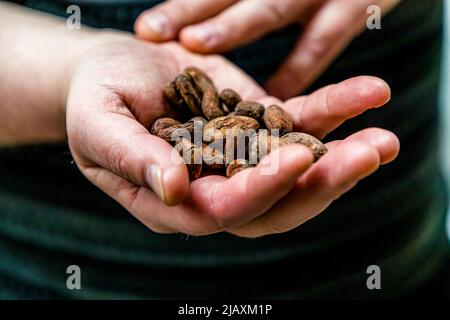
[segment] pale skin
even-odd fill
[[[275,175],[261,175],[261,170],[272,160],[270,155],[256,167],[237,174],[230,179],[216,175],[204,177],[189,184],[187,171],[181,160],[173,162],[172,148],[169,144],[151,135],[146,128],[157,118],[172,114],[161,95],[161,88],[187,65],[195,65],[206,71],[215,81],[219,89],[227,87],[236,88],[245,99],[279,103],[292,115],[297,130],[323,137],[345,121],[370,109],[383,106],[390,98],[389,86],[381,79],[365,76],[350,79],[324,88],[310,95],[282,101],[270,96],[249,77],[236,67],[219,56],[202,56],[190,53],[175,43],[160,45],[150,44],[136,39],[130,34],[84,28],[80,31],[66,30],[64,21],[14,6],[0,3],[0,60],[0,95],[2,99],[0,107],[0,144],[7,145],[62,141],[67,138],[74,159],[83,175],[121,205],[154,232],[167,233],[180,232],[193,235],[205,235],[224,231],[245,237],[255,237],[288,231],[319,214],[337,198],[380,167],[395,159],[399,151],[399,141],[393,133],[379,128],[369,128],[355,133],[342,141],[328,143],[329,151],[317,164],[312,164],[312,155],[308,149],[299,145],[286,146],[280,149],[280,166]]]
[[[368,17],[367,8],[372,5],[378,6],[383,14],[388,14],[401,0],[194,0],[169,0],[141,14],[135,25],[135,30],[139,37],[156,42],[162,42],[179,38],[181,44],[194,52],[207,53],[214,53],[226,51],[253,41],[272,31],[278,30],[290,24],[298,24],[302,31],[292,52],[267,83],[266,88],[269,93],[283,99],[290,98],[305,89],[325,70],[356,36],[365,30]]]

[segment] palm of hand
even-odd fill
[[[382,80],[369,77],[354,78],[337,85],[324,88],[309,96],[294,98],[283,103],[268,95],[249,77],[221,57],[215,56],[204,57],[189,53],[174,43],[157,46],[131,40],[101,46],[88,53],[74,72],[67,105],[67,131],[72,154],[82,173],[93,183],[114,199],[153,231],[167,233],[174,232],[201,235],[224,231],[243,236],[253,237],[271,233],[288,231],[321,212],[336,198],[383,164],[394,159],[398,151],[398,141],[392,133],[374,128],[359,132],[340,142],[336,141],[328,144],[330,152],[317,163],[311,166],[312,156],[306,148],[298,145],[280,148],[280,168],[273,176],[262,175],[261,170],[270,163],[271,155],[254,168],[243,171],[229,179],[219,176],[206,176],[189,184],[187,172],[181,160],[173,161],[172,146],[148,133],[147,127],[157,118],[171,115],[171,111],[163,101],[161,88],[187,65],[196,65],[210,75],[220,89],[227,87],[235,88],[247,100],[256,100],[266,104],[274,102],[283,106],[292,116],[298,130],[322,137],[346,120],[370,108],[381,106],[389,99],[389,88]]]

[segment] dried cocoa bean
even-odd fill
[[[162,139],[170,143],[174,143],[180,137],[186,137],[189,133],[190,137],[193,137],[194,131],[194,122],[188,122],[184,124],[175,125],[164,129],[159,130],[157,136]]]
[[[217,140],[226,138],[227,130],[241,130],[245,132],[249,130],[257,130],[259,127],[259,123],[255,119],[248,117],[247,116],[235,116],[225,116],[214,119],[207,123],[204,127],[203,136],[203,140],[206,142],[211,142]]]
[[[202,110],[205,117],[209,120],[224,116],[225,112],[220,101],[219,96],[216,90],[212,87],[211,87],[204,91],[202,102]]]
[[[194,115],[197,116],[202,115],[202,111],[201,107],[202,103],[202,96],[201,94],[194,85],[190,77],[186,74],[181,73],[176,77],[175,82],[176,88],[186,104]]]
[[[203,147],[203,161],[205,166],[210,169],[215,169],[213,170],[224,168],[226,162],[225,157],[225,155],[220,151],[223,151],[223,146],[214,146],[213,144],[209,145],[204,144]],[[220,147],[218,148],[215,147]]]
[[[177,142],[175,147],[179,152],[183,159],[187,167],[190,179],[190,180],[194,180],[200,177],[202,170],[202,149],[196,146],[188,140],[184,138],[180,138]]]
[[[293,122],[290,116],[280,107],[276,105],[271,105],[265,109],[263,119],[267,129],[271,130],[278,129],[279,131],[279,135],[281,136],[287,133],[292,132],[293,128]]]
[[[156,120],[153,124],[151,128],[151,134],[158,136],[160,131],[161,130],[174,126],[182,124],[180,122],[174,119],[166,117],[167,118],[161,118]]]
[[[185,117],[189,115],[190,112],[188,107],[179,93],[174,80],[164,86],[163,89],[163,94],[170,106],[181,115]]]
[[[250,140],[249,147],[249,160],[251,164],[255,164],[261,160],[265,156],[275,149],[279,147],[280,143],[280,138],[276,136],[272,136],[265,130],[260,130],[257,135],[253,136]]]
[[[184,72],[191,78],[196,88],[201,92],[201,96],[209,89],[213,89],[217,92],[214,85],[213,81],[202,71],[196,67],[192,66],[185,68]]]
[[[295,132],[290,133],[286,134],[280,138],[280,145],[285,145],[289,144],[298,143],[304,145],[310,149],[313,154],[314,158],[314,163],[327,153],[327,149],[325,145],[319,140],[313,136],[309,135],[310,134]]]
[[[234,110],[238,103],[242,101],[241,97],[238,93],[231,89],[227,88],[227,89],[222,90],[220,94],[220,100],[225,104],[229,112],[234,111]]]
[[[248,168],[252,167],[247,160],[243,159],[235,159],[237,160],[233,160],[227,167],[226,172],[226,176],[230,178],[231,177],[239,172],[240,172]]]
[[[246,101],[242,101],[236,105],[235,112],[236,115],[247,116],[255,119],[259,121],[261,120],[263,116],[265,111],[265,106],[257,102]]]

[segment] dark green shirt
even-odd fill
[[[392,130],[400,137],[402,149],[398,160],[380,170],[337,201],[321,215],[290,232],[256,239],[242,239],[226,234],[221,234],[198,238],[181,235],[161,235],[151,232],[84,178],[73,163],[67,145],[42,145],[0,150],[0,298],[152,298],[233,297],[312,298],[337,297],[341,298],[396,297],[415,288],[432,276],[441,264],[448,247],[444,221],[448,201],[446,187],[438,163],[438,95],[442,32],[442,1],[405,0],[382,21],[382,29],[366,32],[352,43],[344,53],[310,90],[357,75],[367,74],[382,77],[392,86],[392,99],[388,107],[370,111],[346,123],[328,138],[341,138],[362,128],[377,126]],[[277,67],[293,46],[300,30],[290,27],[250,45],[231,52],[228,57],[261,82],[266,79]],[[142,10],[152,5],[152,1],[84,1],[81,6],[83,23],[97,27],[113,27],[131,31],[134,19]],[[62,1],[22,1],[31,7],[64,16],[69,3]],[[66,287],[66,268],[73,264],[80,266],[82,273],[82,290],[69,291]],[[379,265],[382,272],[382,290],[369,291],[366,286],[368,265]]]

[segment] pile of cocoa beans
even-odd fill
[[[266,155],[279,146],[295,143],[303,144],[311,150],[316,161],[327,152],[325,145],[313,136],[305,133],[293,132],[293,122],[290,116],[280,107],[276,105],[265,106],[257,102],[249,101],[242,101],[240,95],[232,89],[225,89],[219,93],[211,79],[202,71],[195,67],[188,67],[173,80],[164,87],[163,94],[169,105],[175,109],[180,116],[181,121],[171,118],[161,118],[156,120],[151,127],[151,133],[172,144],[183,158],[187,166],[191,181],[203,175],[212,172],[216,174],[225,174],[228,178],[247,168],[254,166]]]

